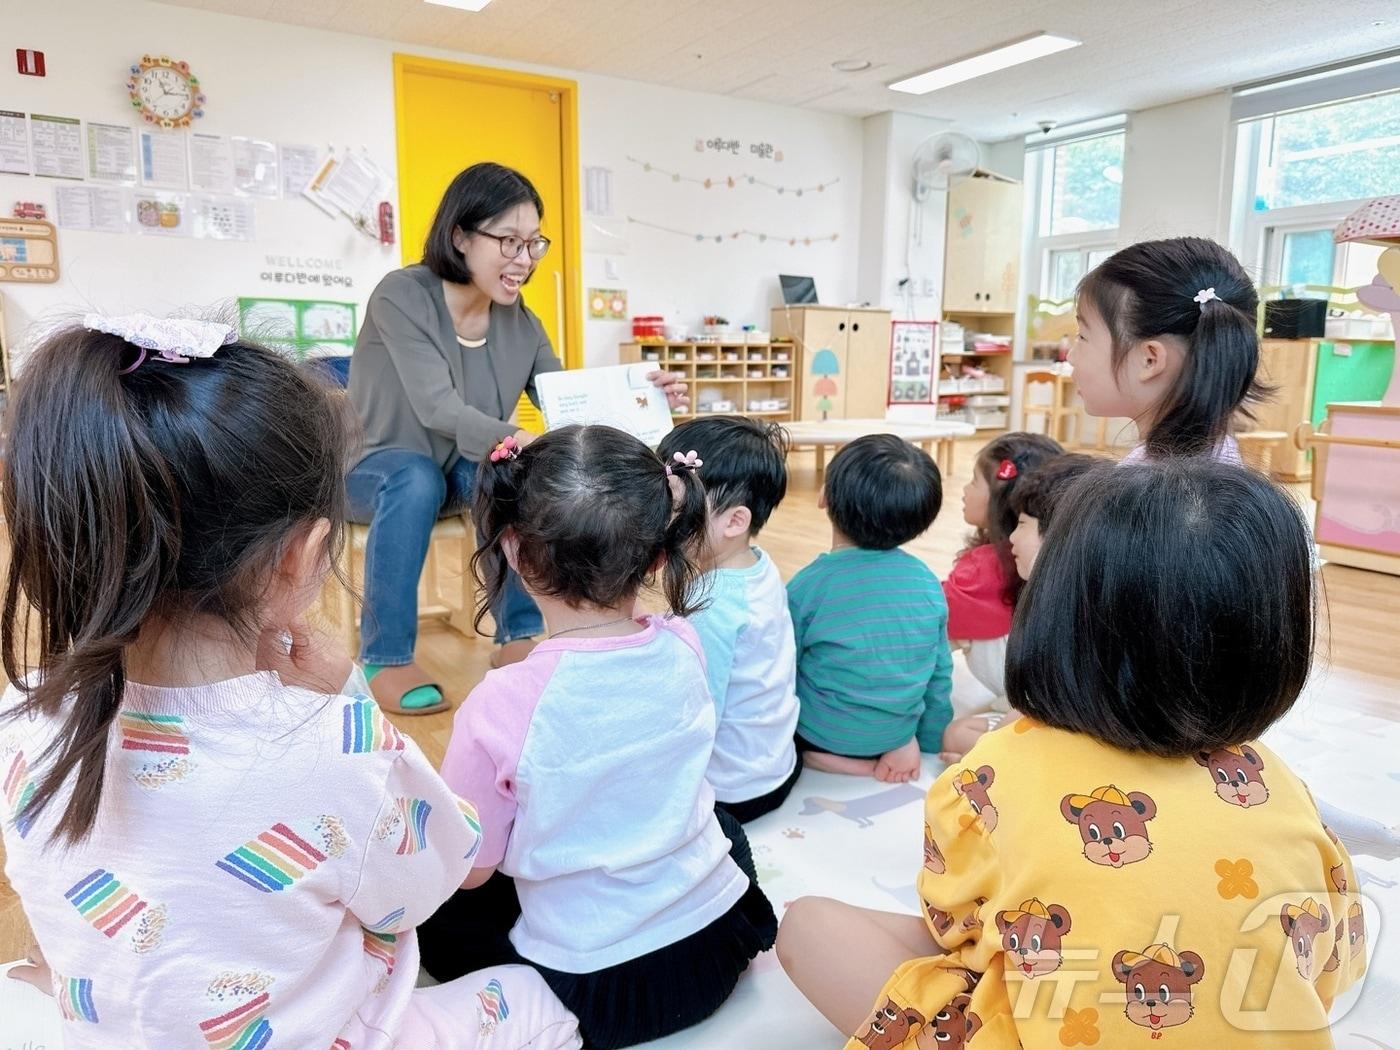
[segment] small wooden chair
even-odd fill
[[[1260,430],[1236,433],[1234,436],[1239,446],[1242,458],[1246,464],[1260,471],[1266,475],[1272,477],[1272,459],[1273,449],[1288,439],[1289,435],[1281,431],[1269,431]]]
[[[1029,430],[1028,418],[1033,414],[1044,417],[1044,429],[1040,431],[1058,441],[1064,441],[1064,424],[1066,419],[1073,414],[1073,409],[1066,403],[1065,392],[1072,384],[1072,378],[1066,374],[1048,369],[1038,369],[1025,372],[1022,379],[1021,414],[1021,429]],[[1030,399],[1030,388],[1033,383],[1049,383],[1051,387],[1051,399],[1049,404],[1032,403]]]
[[[442,620],[463,635],[474,637],[472,623],[476,598],[476,583],[470,565],[476,542],[475,526],[466,514],[441,518],[433,527],[423,571],[419,581],[418,619]],[[348,652],[357,654],[359,646],[359,621],[357,597],[363,593],[365,550],[370,529],[366,525],[347,523],[345,540],[339,563],[339,571],[350,583],[349,590],[333,575],[328,577],[322,595],[322,614],[335,621]],[[440,562],[439,547],[443,542],[459,545],[456,571],[444,570]]]

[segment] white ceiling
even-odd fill
[[[812,0],[495,0],[480,14],[410,0],[164,0],[172,4],[687,89],[858,116],[892,110],[942,118],[987,141],[1032,131],[1040,119],[1070,121],[1159,104],[1400,45],[1400,5],[1391,0]],[[1084,46],[922,97],[891,92],[887,82],[1043,30],[1080,38]],[[843,58],[869,59],[873,68],[853,75],[834,72],[829,64]]]

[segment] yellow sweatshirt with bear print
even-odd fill
[[[1072,1047],[1250,1050],[1316,1050],[1333,1047],[1326,1021],[1334,997],[1360,977],[1365,967],[1364,911],[1349,857],[1321,821],[1307,787],[1273,753],[1255,743],[1173,760],[1122,751],[1023,717],[984,737],[962,765],[944,771],[926,796],[923,865],[917,880],[925,921],[944,954],[910,960],[893,974],[846,1050],[1051,1050]]]

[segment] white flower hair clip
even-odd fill
[[[684,469],[693,471],[704,465],[696,450],[691,450],[685,453],[675,452],[673,458],[675,470]],[[673,464],[668,464],[665,468],[667,476],[674,476]]]
[[[159,318],[143,313],[115,316],[92,313],[84,316],[83,328],[118,336],[141,351],[133,363],[119,370],[118,375],[130,374],[146,361],[150,352],[155,352],[165,362],[185,365],[195,358],[210,358],[220,348],[236,341],[237,331],[225,324],[189,319]]]
[[[1210,287],[1198,291],[1192,300],[1199,304],[1202,311],[1204,310],[1206,303],[1213,300],[1221,301],[1214,287]]]

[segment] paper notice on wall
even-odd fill
[[[612,172],[608,168],[596,166],[585,167],[585,209],[588,214],[603,217],[613,216],[612,191]]]
[[[139,170],[141,185],[151,188],[186,189],[189,184],[186,141],[186,133],[143,129],[139,129]]]
[[[88,177],[93,180],[131,185],[136,184],[137,172],[135,145],[133,129],[129,126],[90,122],[86,125],[87,139],[87,165]]]
[[[190,184],[193,189],[213,193],[231,193],[233,186],[233,171],[234,167],[232,147],[229,138],[225,136],[197,132],[189,134]]]
[[[126,234],[130,228],[130,214],[125,190],[79,186],[61,186],[56,189],[56,223],[62,228]]]
[[[191,198],[190,203],[194,221],[193,235],[198,238],[250,241],[255,239],[255,207],[253,201],[245,198],[203,196]]]
[[[0,173],[30,174],[29,143],[28,123],[24,112],[8,111],[0,111]]]
[[[387,181],[378,167],[360,153],[348,151],[338,158],[339,162],[322,186],[322,196],[348,216],[354,218],[364,214],[367,208],[378,201],[381,189]]]
[[[133,204],[135,219],[132,228],[141,234],[170,237],[192,237],[194,224],[189,199],[183,194],[144,191],[135,194]]]
[[[269,141],[236,136],[231,139],[233,158],[233,182],[235,192],[244,195],[269,198],[277,198],[279,190],[277,144]]]
[[[46,177],[79,180],[83,179],[84,165],[82,146],[81,123],[78,119],[32,114],[29,121],[31,145],[35,175]]]
[[[316,146],[285,144],[280,144],[279,149],[280,175],[282,196],[288,199],[299,198],[318,172],[321,152]]]

